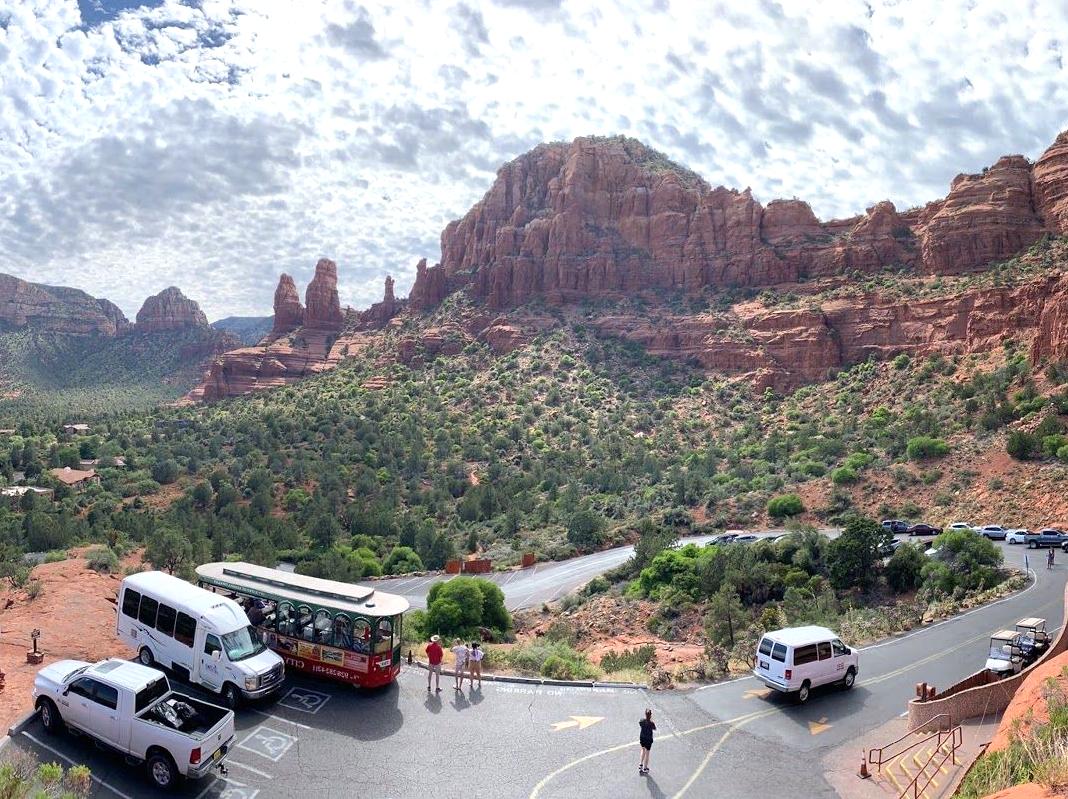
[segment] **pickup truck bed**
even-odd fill
[[[171,692],[143,712],[139,718],[143,722],[155,724],[179,731],[196,739],[202,739],[209,732],[229,713],[227,709],[201,701],[186,695]],[[172,716],[167,710],[174,711]]]

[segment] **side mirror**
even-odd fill
[[[214,650],[211,655],[213,660],[217,662],[221,660],[221,654],[222,656],[221,650]]]
[[[63,689],[63,690],[61,695],[65,697],[69,694],[70,687],[68,686]]]

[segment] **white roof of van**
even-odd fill
[[[136,692],[165,675],[157,669],[147,667],[135,662],[118,659],[108,659],[92,665],[83,674],[87,676],[98,677],[113,685]]]
[[[798,646],[840,638],[837,634],[829,629],[821,626],[810,625],[801,627],[785,628],[780,630],[767,632],[765,636],[788,646]]]
[[[206,590],[171,575],[158,571],[135,573],[125,578],[124,584],[138,591],[146,592],[174,604],[177,609],[204,620],[221,633],[229,632],[250,624],[246,614],[238,603],[224,595]]]

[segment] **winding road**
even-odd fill
[[[1038,569],[1031,586],[1005,599],[954,618],[862,649],[860,675],[854,690],[818,689],[804,707],[770,693],[749,676],[692,690],[664,691],[486,683],[481,689],[454,690],[451,679],[442,680],[442,693],[426,691],[425,672],[407,668],[395,686],[372,693],[292,676],[280,700],[239,711],[237,744],[228,776],[182,787],[181,796],[219,798],[373,796],[377,799],[424,796],[439,789],[475,797],[530,799],[565,797],[750,797],[770,793],[800,797],[836,797],[825,776],[829,754],[901,715],[917,681],[946,686],[982,666],[990,633],[1030,614],[1045,617],[1053,629],[1062,624],[1066,566],[1047,571],[1032,552],[1002,544],[1008,565],[1022,566],[1025,554]],[[151,795],[140,772],[76,739],[47,737],[35,720],[4,751],[26,747],[49,759],[86,761],[102,782],[97,795],[133,798]],[[628,547],[522,573],[498,575],[511,608],[552,600],[629,556]],[[649,777],[637,776],[637,721],[645,707],[652,708],[658,729]],[[413,598],[423,597],[430,584],[397,580],[385,584]]]

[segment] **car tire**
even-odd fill
[[[146,646],[140,649],[138,655],[138,660],[141,665],[152,668],[155,664],[155,658],[150,648]]]
[[[163,791],[169,791],[174,789],[179,779],[179,774],[173,759],[166,753],[158,751],[149,756],[146,764],[149,778],[156,787]]]
[[[238,708],[241,703],[241,693],[237,687],[231,683],[225,683],[220,693],[222,699],[225,706],[232,710]]]
[[[1029,541],[1028,544],[1028,548],[1031,549],[1037,549],[1037,543],[1034,541]]]
[[[808,700],[810,696],[810,692],[811,688],[810,683],[807,679],[802,684],[797,693],[796,697],[799,704],[805,704]]]
[[[856,672],[855,668],[850,667],[847,672],[842,682],[843,686],[846,690],[853,688],[855,684]]]
[[[38,708],[42,724],[46,732],[50,735],[56,735],[62,731],[64,724],[56,706],[50,699],[44,698],[38,702]]]

